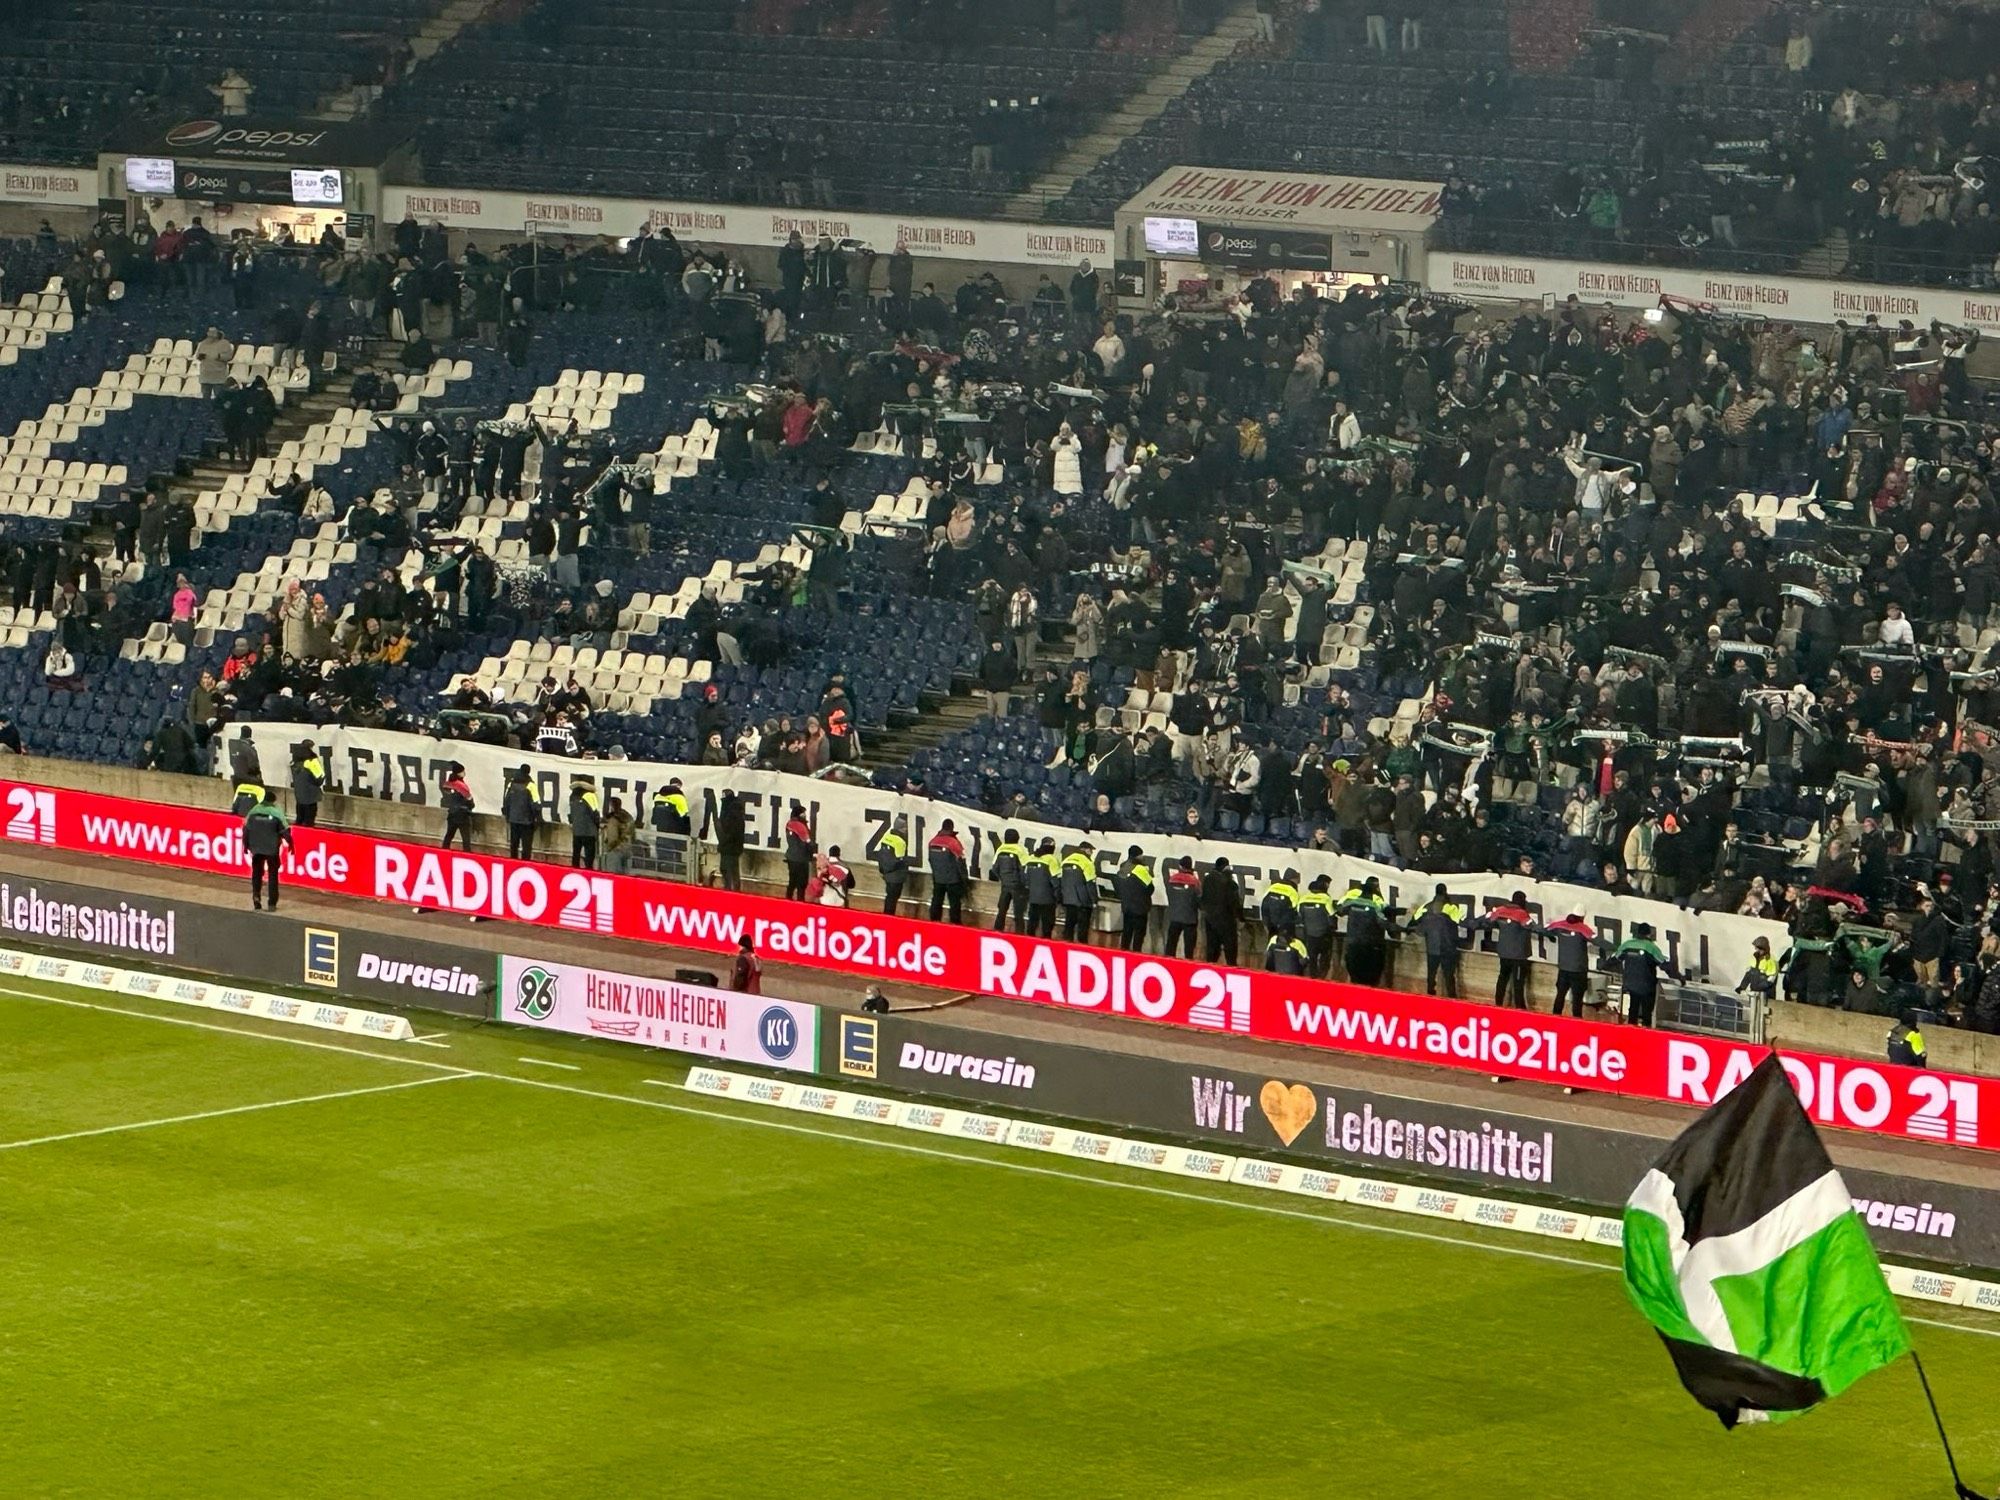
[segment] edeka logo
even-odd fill
[[[766,1009],[760,1016],[757,1023],[759,1044],[771,1060],[781,1062],[791,1057],[798,1046],[798,1030],[794,1017],[781,1007],[773,1006]]]
[[[167,131],[165,138],[167,143],[174,146],[190,146],[206,143],[222,133],[221,123],[213,120],[194,120],[180,123]]]
[[[340,937],[337,931],[308,927],[303,934],[304,955],[303,962],[303,977],[306,984],[317,987],[338,988],[340,981]]]
[[[556,976],[540,966],[530,966],[522,972],[516,986],[516,1002],[521,1013],[533,1020],[546,1020],[554,1011],[559,998],[559,984]]]
[[[844,1076],[873,1080],[878,1077],[879,1028],[873,1017],[844,1015],[839,1018],[838,1072]]]

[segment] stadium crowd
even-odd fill
[[[969,604],[988,647],[975,681],[990,697],[977,796],[991,810],[1078,824],[1107,849],[1136,827],[1339,850],[1419,872],[1506,871],[1788,921],[1795,936],[1783,984],[1818,1003],[1895,1011],[1929,982],[1973,1021],[2000,1026],[2000,941],[1990,937],[2000,782],[1993,662],[2000,584],[1993,477],[2000,437],[1965,366],[1971,334],[1866,323],[1821,336],[1679,308],[1631,319],[1576,304],[1499,323],[1435,299],[1362,289],[1335,301],[1257,281],[1222,313],[1113,314],[1103,277],[1086,265],[1017,304],[980,276],[949,292],[914,283],[907,256],[884,257],[886,295],[866,295],[876,271],[830,244],[791,257],[757,299],[689,295],[690,249],[649,234],[617,253],[692,358],[727,359],[766,375],[716,410],[719,472],[793,482],[830,532],[850,507],[838,481],[858,435],[896,432],[924,455],[920,587]],[[432,537],[441,564],[414,590],[384,575],[339,625],[288,590],[237,656],[305,665],[322,653],[369,666],[388,690],[404,653],[480,611],[520,605],[524,632],[606,641],[616,609],[593,588],[593,546],[660,545],[676,524],[629,451],[537,430],[504,441],[545,447],[532,531],[536,603],[511,600],[476,546]],[[405,508],[338,504],[347,534],[387,555],[435,523],[417,498],[522,484],[498,433],[406,429]],[[699,708],[702,759],[811,774],[855,756],[840,683],[813,715],[742,722],[711,693]],[[698,654],[727,663],[751,640],[782,653],[781,621],[801,597],[833,605],[842,583],[831,565],[816,579],[777,574],[733,604],[703,598],[690,620]],[[598,755],[588,692],[552,677],[505,733],[525,746]],[[283,716],[412,725],[431,710],[328,680],[278,697]],[[466,690],[458,732],[500,733],[481,693]],[[1035,775],[1054,766],[1089,800],[1074,813]],[[198,687],[220,724],[236,710],[226,681]],[[929,791],[923,758],[885,779]],[[477,338],[471,319],[438,334]]]
[[[1786,983],[1819,1002],[1883,1009],[1925,976],[2000,1025],[2000,981],[1982,1011],[2000,776],[1992,666],[2000,577],[1991,482],[2000,436],[1964,366],[1976,339],[1953,329],[1842,325],[1823,337],[1676,308],[1632,320],[1576,304],[1498,324],[1438,300],[1361,289],[1333,302],[1258,281],[1222,312],[1114,315],[1103,276],[1086,265],[1015,304],[989,276],[949,290],[916,284],[909,256],[861,257],[828,242],[786,251],[774,286],[659,233],[530,266],[444,245],[412,223],[395,232],[428,266],[396,252],[373,296],[344,299],[364,327],[435,348],[495,335],[476,289],[496,284],[558,319],[593,274],[653,313],[686,357],[764,373],[716,415],[720,475],[794,482],[830,533],[850,508],[838,480],[858,435],[897,431],[922,459],[921,586],[969,606],[988,649],[976,672],[1003,738],[980,746],[980,802],[1079,824],[1105,842],[1134,827],[1339,849],[1424,873],[1503,870],[1791,921],[1796,940]],[[433,705],[398,702],[396,668],[426,663],[495,611],[558,639],[608,641],[617,619],[587,550],[663,543],[675,524],[635,451],[594,434],[404,423],[391,505],[296,482],[272,497],[312,524],[334,518],[381,566],[340,618],[289,583],[214,675],[190,682],[183,722],[207,733],[236,715],[419,724]],[[67,688],[128,629],[128,612],[93,548],[44,538],[12,549],[15,597],[59,619],[47,680]],[[706,596],[689,616],[697,653],[719,662],[783,650],[786,611],[839,596],[839,548],[727,605]],[[855,758],[838,688],[813,716],[737,723],[719,702],[702,704],[703,758],[809,773]],[[541,448],[529,533],[540,579],[503,581],[480,545],[448,535],[465,496],[521,493],[529,448]],[[115,509],[113,551],[173,565],[186,554],[185,517],[162,492]],[[552,678],[511,735],[543,748],[592,750],[589,694]],[[1033,772],[1055,765],[1089,796],[1081,814],[1050,802]],[[204,735],[171,733],[148,745],[149,764],[182,765]],[[412,589],[389,566],[414,541],[435,561]],[[390,289],[415,274],[441,293],[406,311]],[[354,264],[330,252],[314,259],[324,286],[345,285]],[[198,606],[185,585],[167,596],[177,634]],[[921,763],[892,779],[923,787]]]

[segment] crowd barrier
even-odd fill
[[[1115,953],[1062,942],[417,846],[327,830],[299,828],[282,862],[288,879],[315,890],[415,907],[726,954],[746,937],[765,960],[1126,1018],[1703,1107],[1749,1075],[1765,1050],[1713,1039],[1167,959]],[[223,813],[0,780],[0,809],[7,841],[239,877],[248,869],[239,820]],[[1783,1058],[1810,1116],[1819,1124],[1911,1139],[2000,1150],[2000,1081],[1795,1052]]]
[[[604,798],[617,794],[642,821],[653,793],[678,778],[691,802],[698,830],[707,830],[722,792],[732,789],[744,800],[748,849],[779,851],[791,803],[800,803],[821,847],[839,847],[849,862],[865,869],[883,833],[896,828],[917,854],[948,818],[964,843],[972,877],[983,878],[1008,826],[1035,840],[1053,837],[1065,849],[1083,837],[1073,828],[1002,817],[935,799],[770,772],[632,761],[581,760],[391,731],[331,727],[311,734],[327,769],[327,790],[350,799],[440,810],[446,767],[460,763],[477,807],[493,813],[501,807],[506,773],[525,764],[542,805],[560,816],[574,778],[589,775]],[[1510,901],[1516,890],[1526,893],[1529,907],[1551,919],[1578,912],[1614,941],[1638,922],[1648,923],[1685,973],[1733,986],[1750,966],[1754,940],[1762,936],[1779,952],[1787,941],[1783,924],[1726,912],[1700,912],[1647,898],[1615,896],[1580,886],[1500,874],[1426,875],[1337,853],[1147,832],[1098,835],[1100,868],[1114,869],[1133,845],[1160,869],[1186,855],[1203,869],[1226,856],[1253,909],[1269,883],[1296,867],[1304,884],[1324,873],[1343,891],[1347,882],[1375,877],[1392,904],[1407,909],[1430,899],[1441,878],[1455,901],[1477,910]],[[266,774],[281,773],[303,731],[295,724],[248,725]],[[1155,905],[1164,904],[1164,881],[1155,881]]]

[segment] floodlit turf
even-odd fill
[[[1936,1497],[1949,1491],[1908,1366],[1875,1375],[1831,1408],[1781,1428],[1726,1435],[1683,1395],[1600,1254],[1551,1242],[1375,1233],[1311,1203],[1135,1179],[1033,1156],[718,1105],[641,1081],[684,1078],[686,1065],[601,1045],[454,1027],[447,1050],[327,1041],[423,1063],[261,1040],[275,1028],[204,1029],[41,1000],[0,997],[0,1148],[0,1185],[0,1496],[135,1496],[1407,1496]],[[1926,1326],[1915,1330],[1974,1480],[2000,1481],[2000,1339]],[[51,1136],[333,1093],[342,1097],[59,1140]],[[449,1078],[450,1066],[535,1079]],[[1498,1253],[1504,1243],[1585,1264]]]

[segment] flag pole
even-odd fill
[[[1967,1487],[1961,1479],[1942,1419],[1920,1357],[1913,1348],[1911,1355],[1937,1430],[1950,1471],[1957,1500],[1985,1500]]]

